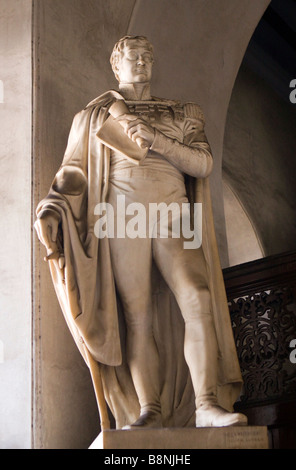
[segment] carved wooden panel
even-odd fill
[[[290,399],[296,396],[296,364],[292,363],[290,359],[291,349],[290,344],[291,340],[296,338],[296,253],[287,253],[270,257],[224,270],[224,276],[234,336],[244,382],[244,386],[240,401],[241,405],[251,405],[261,403],[270,403]]]
[[[239,399],[235,404],[235,409],[246,414],[250,425],[267,425],[270,447],[276,449],[296,449],[296,364],[290,360],[292,349],[290,345],[291,340],[296,338],[296,252],[269,257],[229,268],[224,270],[224,277],[234,335],[244,383],[243,391]]]
[[[292,290],[288,287],[280,289],[275,289],[241,297],[230,301],[229,305],[234,335],[244,382],[244,389],[239,401],[246,403],[276,400],[296,393],[296,365],[290,362],[290,341],[296,337],[296,307]]]

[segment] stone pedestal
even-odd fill
[[[101,432],[88,449],[191,449],[268,449],[268,441],[267,428],[264,426],[231,426],[233,427],[209,428],[175,428],[153,429],[125,430],[109,430]]]

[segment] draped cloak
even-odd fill
[[[94,359],[100,363],[105,398],[114,417],[117,429],[133,421],[139,416],[139,404],[126,360],[125,349],[125,327],[121,307],[113,277],[108,238],[96,238],[94,231],[96,221],[95,206],[106,200],[110,163],[110,149],[102,144],[95,135],[108,116],[108,107],[117,99],[124,99],[118,92],[111,90],[95,99],[83,110],[74,117],[63,161],[54,179],[48,194],[37,206],[37,216],[41,217],[44,211],[49,209],[59,214],[60,222],[59,240],[65,257],[65,269],[60,269],[56,260],[49,260],[51,274],[56,293],[67,324],[82,355],[87,362],[82,344],[84,342]],[[195,413],[195,399],[189,371],[184,358],[184,321],[174,297],[154,265],[152,277],[153,326],[160,364],[161,401],[164,426],[169,427],[194,425]],[[242,381],[231,325],[229,312],[215,234],[208,178],[199,179],[187,177],[187,192],[190,203],[202,202],[202,247],[206,260],[214,319],[219,351],[218,366],[218,402],[230,412],[240,392]]]

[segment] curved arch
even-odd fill
[[[266,256],[295,250],[296,231],[295,226],[295,206],[296,202],[295,179],[295,150],[296,141],[295,130],[296,120],[295,107],[289,100],[292,74],[295,67],[290,68],[290,63],[295,64],[296,55],[290,37],[285,35],[284,24],[288,27],[287,12],[276,0],[270,7],[257,29],[244,57],[234,85],[228,111],[225,129],[223,159],[223,172],[227,177],[227,181],[241,200],[259,236]],[[290,15],[296,7],[291,5]],[[274,47],[277,43],[276,52]]]
[[[250,218],[242,203],[229,183],[223,178],[223,185],[224,205],[229,261],[229,266],[233,266],[264,257],[264,251],[262,247],[260,239]]]

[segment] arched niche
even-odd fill
[[[264,256],[296,250],[296,234],[295,217],[296,195],[295,181],[296,169],[295,155],[296,137],[295,131],[296,121],[296,107],[289,99],[291,90],[290,85],[291,81],[296,75],[296,55],[289,31],[295,30],[294,20],[296,13],[296,6],[294,2],[283,3],[278,0],[273,0],[263,16],[250,41],[234,84],[227,115],[224,138],[223,159],[223,175],[244,209],[254,229],[254,236],[259,239]],[[228,248],[236,260],[240,259],[239,251],[245,241],[245,233],[237,228],[235,221],[229,215],[228,232]],[[254,252],[250,249],[249,256],[243,257],[243,261],[252,261]],[[237,211],[237,205],[233,197],[231,203],[229,199],[224,204],[233,204],[233,211]]]
[[[61,0],[53,2],[39,0],[34,2],[34,23],[33,40],[34,62],[33,157],[33,207],[44,197],[60,164],[73,116],[91,100],[108,89],[117,86],[109,65],[109,57],[116,40],[128,33],[145,35],[154,43],[156,50],[155,73],[153,79],[153,93],[157,96],[198,102],[204,110],[206,118],[206,131],[213,150],[215,161],[215,170],[211,179],[216,230],[223,263],[227,263],[227,246],[223,200],[222,169],[222,154],[225,122],[233,85],[248,42],[269,1],[259,0],[251,3],[247,0],[213,0],[209,1],[199,0],[104,0]],[[34,358],[33,432],[35,448],[85,448],[99,431],[98,418],[95,400],[88,371],[79,354],[67,329],[55,296],[47,266],[43,260],[44,252],[34,237],[34,300]]]

